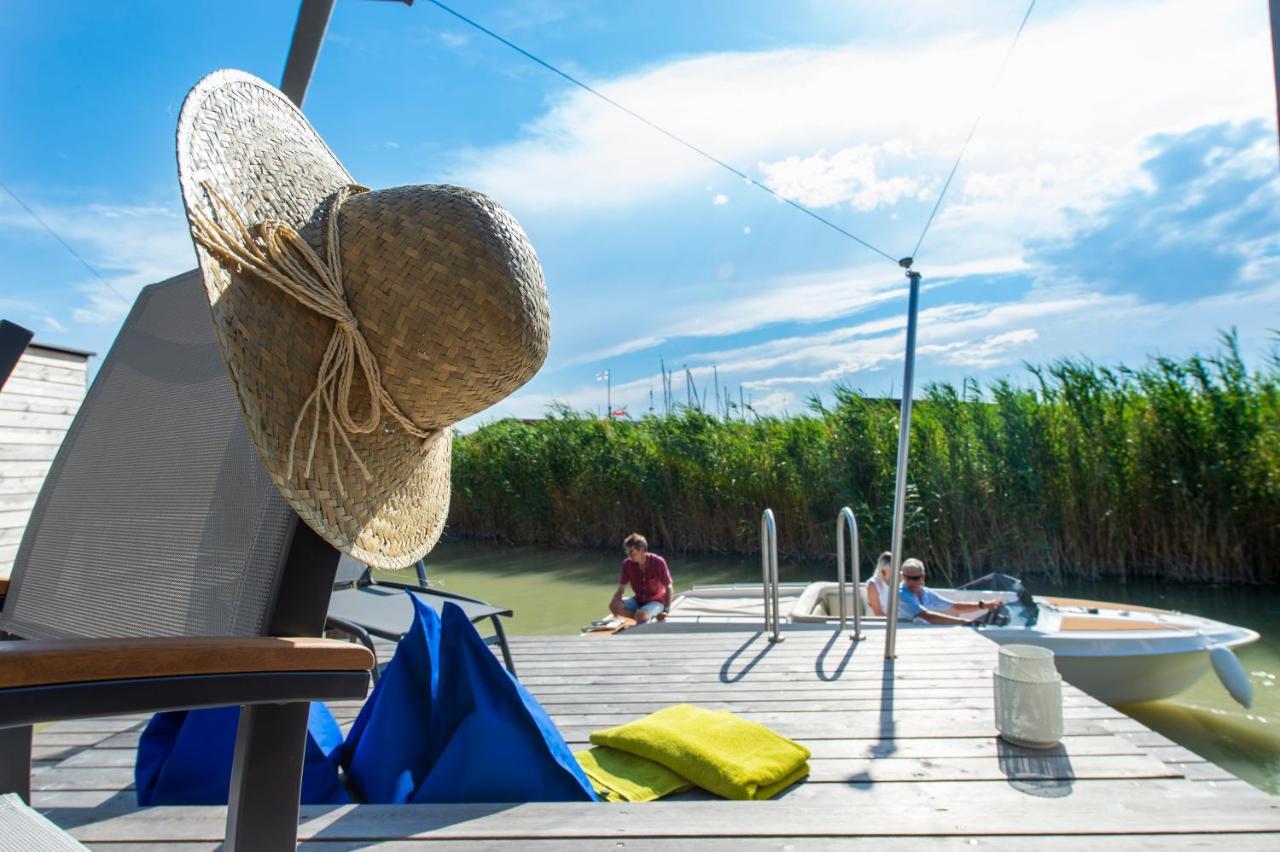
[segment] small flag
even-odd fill
[[[608,380],[610,376],[610,372],[606,368],[606,370],[599,372],[595,377],[597,381],[604,381]]]
[[[614,409],[612,412],[612,417],[624,417],[629,416],[626,407]]]

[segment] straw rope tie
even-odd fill
[[[371,433],[379,426],[383,409],[410,434],[428,443],[439,437],[441,429],[423,429],[415,424],[401,411],[382,384],[379,366],[346,300],[342,282],[338,222],[339,208],[350,194],[369,191],[357,185],[342,186],[325,203],[325,259],[288,223],[272,219],[250,228],[209,181],[200,182],[226,227],[192,205],[189,214],[194,237],[210,254],[239,273],[249,272],[315,312],[335,321],[334,330],[319,366],[316,385],[297,415],[290,440],[286,478],[292,479],[297,440],[311,407],[315,405],[303,477],[310,477],[323,418],[335,477],[340,493],[345,494],[336,449],[339,439],[352,456],[366,481],[373,478],[346,435]],[[370,408],[365,420],[356,420],[351,411],[350,396],[358,365],[369,391]]]

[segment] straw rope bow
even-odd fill
[[[410,434],[424,440],[424,446],[439,436],[441,429],[423,429],[415,424],[401,411],[382,384],[379,366],[345,298],[339,248],[338,213],[349,194],[369,191],[365,186],[349,185],[341,187],[325,202],[325,260],[292,227],[283,221],[269,220],[250,228],[209,181],[200,182],[226,227],[192,205],[189,213],[194,238],[215,258],[240,273],[248,272],[285,293],[304,306],[334,321],[334,329],[320,364],[315,387],[297,415],[290,440],[286,478],[292,479],[297,440],[310,408],[315,406],[303,477],[310,477],[323,415],[327,413],[326,431],[339,492],[345,496],[337,455],[335,433],[349,451],[367,482],[373,479],[346,434],[371,434],[379,425],[383,408]],[[350,395],[358,366],[369,391],[370,407],[366,418],[358,420],[352,415]]]

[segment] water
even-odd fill
[[[1267,791],[1280,794],[1280,600],[1279,589],[1173,585],[1150,582],[1070,582],[1051,585],[1031,579],[1028,584],[1036,594],[1052,594],[1175,609],[1251,628],[1263,635],[1260,641],[1236,651],[1254,686],[1254,707],[1247,711],[1232,700],[1212,672],[1187,691],[1171,699],[1120,708],[1153,729]],[[522,547],[503,547],[456,541],[442,543],[427,559],[431,583],[444,589],[511,607],[516,615],[506,623],[513,635],[571,634],[604,613],[617,582],[622,553]],[[699,584],[761,581],[758,558],[679,557],[669,559],[678,592]],[[791,563],[781,565],[782,580],[813,580],[834,578],[834,565]]]

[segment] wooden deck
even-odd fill
[[[899,631],[899,659],[886,665],[879,631],[857,645],[829,631],[789,632],[785,642],[772,646],[759,633],[626,634],[588,641],[578,637],[516,637],[511,643],[522,682],[538,697],[575,750],[586,746],[589,733],[678,702],[730,709],[804,743],[813,752],[811,777],[771,802],[729,802],[695,791],[668,800],[640,805],[527,803],[460,806],[381,806],[305,807],[299,833],[304,850],[518,847],[524,849],[788,849],[944,847],[1045,848],[1230,848],[1234,850],[1280,849],[1280,797],[1269,796],[1072,687],[1065,687],[1066,737],[1056,750],[1036,751],[1006,745],[994,735],[991,672],[997,647],[970,630],[906,629]],[[215,849],[222,837],[225,807],[136,809],[132,787],[134,749],[145,718],[133,717],[59,723],[36,731],[33,804],[93,849]],[[332,706],[341,724],[349,724],[359,707],[353,703]],[[638,671],[637,660],[656,662]]]

